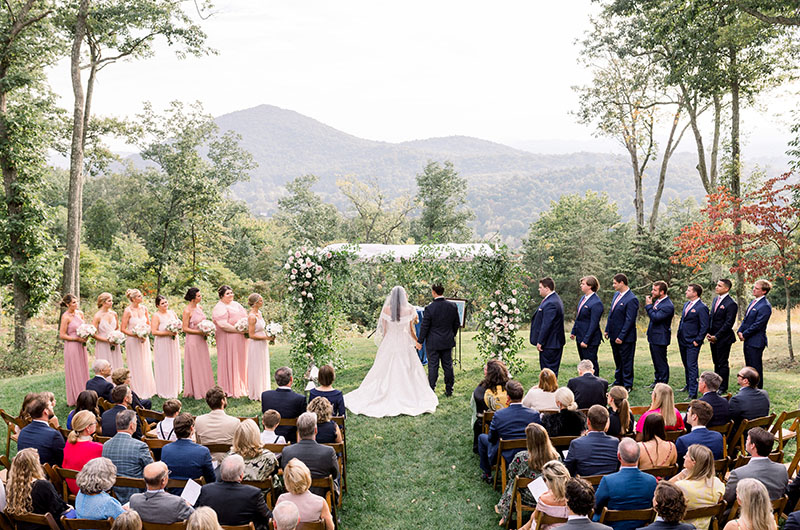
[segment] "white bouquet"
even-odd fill
[[[245,317],[238,320],[234,325],[235,330],[241,333],[245,333],[249,330],[248,318]]]
[[[283,332],[282,324],[274,322],[270,322],[266,327],[265,331],[269,336],[273,337],[273,340],[270,340],[270,344],[274,344],[274,339],[277,335]]]
[[[110,348],[112,351],[115,350],[117,345],[121,345],[125,342],[126,338],[125,334],[118,330],[114,330],[109,333],[107,338],[110,344]]]
[[[87,339],[97,333],[97,329],[94,325],[84,323],[77,328],[76,333],[77,336],[82,339]]]
[[[200,331],[206,336],[215,334],[215,324],[211,320],[205,319],[198,323],[197,328]]]
[[[151,328],[145,321],[133,327],[132,332],[133,334],[142,339],[148,338],[151,333]]]
[[[168,323],[165,327],[166,331],[176,334],[182,332],[182,323],[177,320],[173,320]],[[177,335],[173,335],[172,338],[175,339]]]

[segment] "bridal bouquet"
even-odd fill
[[[174,320],[165,325],[165,330],[177,334],[172,336],[173,340],[175,340],[178,332],[179,334],[182,330],[182,324],[179,320]]]
[[[148,338],[151,333],[151,328],[147,323],[143,322],[138,324],[131,330],[133,334],[142,339]]]
[[[266,333],[270,336],[275,337],[283,332],[283,329],[281,324],[274,322],[270,322],[265,329]],[[274,339],[269,342],[272,345],[276,344]]]
[[[97,328],[90,324],[82,324],[77,328],[76,333],[77,336],[82,339],[87,339],[97,333]]]
[[[123,344],[125,342],[126,338],[125,334],[118,330],[114,330],[110,332],[107,338],[110,344],[110,348],[113,352],[116,348],[116,346]]]
[[[215,334],[215,324],[211,320],[205,319],[198,323],[197,329],[207,336]]]
[[[248,320],[246,317],[238,320],[234,325],[234,329],[239,332],[241,333],[245,333],[247,332],[249,328]]]

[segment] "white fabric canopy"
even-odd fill
[[[495,254],[491,246],[487,244],[458,244],[412,245],[394,245],[366,244],[358,245],[342,243],[327,246],[322,250],[329,251],[347,250],[356,253],[356,262],[366,262],[374,260],[392,258],[395,262],[399,262],[403,259],[407,260],[417,257],[420,249],[424,247],[430,251],[433,259],[441,260],[448,259],[455,259],[461,261],[469,261],[478,256],[484,256],[489,257]],[[428,258],[431,254],[426,252],[422,255]]]

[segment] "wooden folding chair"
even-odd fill
[[[223,444],[217,443],[215,444],[201,444],[205,447],[209,449],[210,453],[214,454],[215,453],[228,453],[232,445],[230,444]]]
[[[681,522],[683,522],[707,517],[711,517],[708,530],[719,530],[719,522],[722,518],[727,505],[726,501],[722,500],[717,504],[710,506],[688,510],[686,512]]]
[[[265,497],[266,504],[271,511],[273,507],[275,499],[275,493],[271,476],[265,480],[242,480],[241,483],[247,485],[253,486],[261,490]]]
[[[347,446],[346,441],[345,420],[345,416],[334,416],[330,419],[338,425],[342,436],[342,442],[344,445],[344,454],[343,452],[345,462],[346,464],[347,458]]]
[[[310,487],[323,488],[326,490],[324,496],[331,512],[334,522],[336,528],[338,528],[338,520],[337,509],[336,492],[333,477],[329,475],[327,477],[321,478],[313,478]]]
[[[58,466],[54,466],[52,469],[58,478],[58,483],[53,482],[57,490],[60,485],[61,489],[61,495],[65,502],[74,505],[76,496],[70,492],[66,479],[70,479],[74,480],[77,478],[78,470],[62,468]],[[77,527],[79,529],[85,527]]]
[[[83,519],[69,519],[63,516],[60,519],[62,527],[67,530],[110,530],[115,519],[110,518],[101,520]]]
[[[688,411],[691,402],[683,402],[679,403],[675,403],[674,405],[676,409],[680,412],[685,413]]]
[[[298,530],[325,530],[326,526],[324,521],[319,520],[312,522],[299,522],[295,528]]]
[[[146,443],[151,451],[159,450],[159,451],[172,442],[171,440],[164,440],[157,438],[147,437],[149,438],[142,438],[142,441]]]
[[[739,455],[734,462],[731,468],[732,469],[738,468],[748,464],[751,460],[751,456]],[[773,452],[768,455],[768,458],[774,462],[779,463],[783,463],[783,451],[776,451],[778,452]]]
[[[599,484],[602,479],[605,475],[600,475],[582,476],[578,475],[578,477],[583,478],[581,479],[585,480],[594,487],[596,488]]]
[[[783,512],[788,501],[788,496],[784,495],[778,499],[771,501],[772,509],[776,524],[779,525],[779,518]],[[726,522],[736,519],[740,507],[737,499],[735,500],[727,519]]]
[[[20,430],[27,425],[27,421],[20,417],[15,417],[10,415],[2,409],[0,409],[0,416],[6,425],[7,430],[5,454],[10,458],[10,443],[12,439],[12,436],[16,431],[17,426]]]
[[[568,521],[566,518],[561,518],[546,514],[540,511],[536,513],[535,528],[537,530],[541,530],[542,526],[547,526],[555,524],[562,524]]]
[[[243,422],[249,419],[254,421],[256,425],[260,430],[260,421],[259,416],[245,416],[243,417],[236,417],[241,421],[239,422]]]
[[[630,411],[638,420],[638,417],[642,415],[649,410],[650,410],[650,406],[648,405],[644,405],[646,406],[634,406],[630,407]]]
[[[776,419],[771,431],[775,435],[778,440],[778,449],[783,451],[785,441],[792,439],[797,439],[798,433],[800,429],[800,409],[792,411],[784,411]],[[792,421],[788,429],[783,428],[783,425],[788,421]]]
[[[115,406],[115,404],[111,403],[104,398],[102,397],[98,397],[98,406],[101,410],[101,413],[105,411],[109,410]]]
[[[94,441],[103,444],[110,440],[111,438],[112,437],[97,435],[99,434],[94,434],[93,437]]]
[[[25,523],[34,524],[47,527],[51,530],[61,530],[58,524],[52,515],[49,512],[43,515],[31,513],[27,513],[22,515],[17,515],[6,512],[5,513],[15,527],[18,527],[18,523]]]
[[[15,530],[15,526],[8,518],[4,512],[0,512],[0,530]]]
[[[4,455],[0,455],[0,465],[6,469],[8,471],[10,471],[11,467],[11,461],[10,461],[8,456]]]
[[[608,523],[627,521],[639,521],[639,527],[643,527],[651,523],[656,518],[656,513],[653,508],[637,510],[610,510],[606,507],[603,507],[599,521],[602,524],[606,524],[611,527]]]
[[[146,420],[150,420],[154,422],[159,422],[165,419],[165,415],[163,412],[147,409],[137,406],[135,410],[138,416]]]
[[[344,446],[343,442],[341,443],[330,443],[322,444],[333,448],[337,456],[339,467],[339,471],[341,478],[341,486],[343,491],[347,491],[346,470],[346,464],[344,460]]]
[[[285,443],[287,444],[263,444],[263,448],[267,449],[275,454],[276,456],[281,454],[284,448],[289,446],[291,444]]]
[[[255,527],[253,522],[249,522],[248,524],[244,525],[220,525],[223,530],[255,530]]]
[[[774,413],[768,416],[746,420],[748,419],[743,420],[733,435],[729,440],[728,449],[728,453],[731,457],[735,457],[739,451],[746,453],[745,447],[746,439],[746,432],[750,429],[757,427],[761,427],[768,431],[776,416]]]
[[[731,432],[733,427],[733,420],[730,421],[721,425],[713,426],[707,426],[707,429],[721,433],[724,437],[730,437]]]
[[[146,490],[146,485],[143,478],[137,478],[118,476],[115,479],[114,487],[137,488],[135,489]],[[169,478],[165,488],[168,489],[184,489],[189,479],[177,479]],[[203,477],[199,477],[199,478],[190,479],[202,486],[206,483]]]
[[[175,523],[169,524],[148,523],[143,521],[142,524],[142,530],[185,530],[186,526],[186,521],[180,521]]]
[[[642,469],[642,471],[656,477],[661,478],[668,479],[674,476],[679,472],[679,468],[677,464],[674,464],[670,466],[665,466],[648,469]]]
[[[800,450],[796,450],[795,455],[789,465],[787,470],[790,481],[794,476],[794,475],[797,470],[800,463]]]
[[[688,432],[684,429],[680,430],[672,431],[665,431],[665,437],[666,441],[675,442],[675,440],[679,437],[684,435]]]
[[[725,482],[727,472],[730,466],[730,458],[726,457],[722,459],[714,460],[715,472],[716,476],[722,481]]]
[[[482,418],[482,427],[481,432],[485,434],[489,434],[489,428],[495,412],[493,411],[484,411]]]
[[[511,503],[509,507],[509,514],[506,518],[505,524],[505,528],[508,529],[510,525],[511,515],[516,513],[516,525],[518,529],[523,525],[523,512],[533,512],[536,508],[536,506],[525,505],[522,498],[522,492],[534,479],[529,478],[515,477],[511,494]]]
[[[570,443],[574,440],[581,437],[579,436],[556,436],[550,438],[550,440],[555,449],[560,452],[569,448]]]
[[[493,487],[497,489],[498,483],[498,474],[501,478],[501,487],[500,491],[505,491],[507,483],[507,469],[508,463],[503,456],[503,451],[516,449],[517,451],[522,450],[527,448],[527,440],[523,438],[524,439],[516,439],[508,440],[500,439],[498,448]]]

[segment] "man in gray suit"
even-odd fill
[[[322,445],[316,442],[315,438],[317,431],[317,415],[312,412],[305,412],[297,418],[297,431],[301,441],[283,449],[281,456],[281,466],[284,470],[291,459],[297,458],[309,468],[312,478],[323,478],[332,475],[337,496],[339,492],[339,470],[337,457],[332,447]],[[324,497],[325,491],[319,488],[312,487],[311,492]]]
[[[167,466],[162,462],[155,462],[147,465],[144,470],[144,478],[147,488],[147,492],[134,494],[130,499],[130,508],[136,511],[144,522],[159,524],[170,524],[186,520],[195,511],[184,498],[168,493],[164,489],[169,479],[169,472]]]
[[[594,522],[589,519],[589,515],[595,507],[595,496],[593,487],[586,480],[579,478],[572,478],[567,481],[566,488],[566,499],[568,511],[568,521],[559,527],[563,530],[612,530],[610,527],[600,523]]]
[[[776,500],[783,496],[788,482],[787,468],[781,463],[772,462],[768,457],[773,448],[774,440],[774,435],[761,428],[757,427],[750,430],[747,435],[746,450],[753,456],[747,465],[732,470],[726,485],[724,499],[730,507],[736,497],[736,488],[738,481],[744,478],[753,478],[758,480],[766,486],[771,500]]]
[[[103,445],[102,456],[111,460],[117,468],[117,475],[132,478],[141,478],[145,467],[154,461],[146,443],[131,437],[138,425],[136,413],[131,410],[123,410],[117,414],[115,420],[117,432],[112,438]],[[114,487],[114,492],[122,505],[128,501],[131,495],[140,491],[136,488]]]

